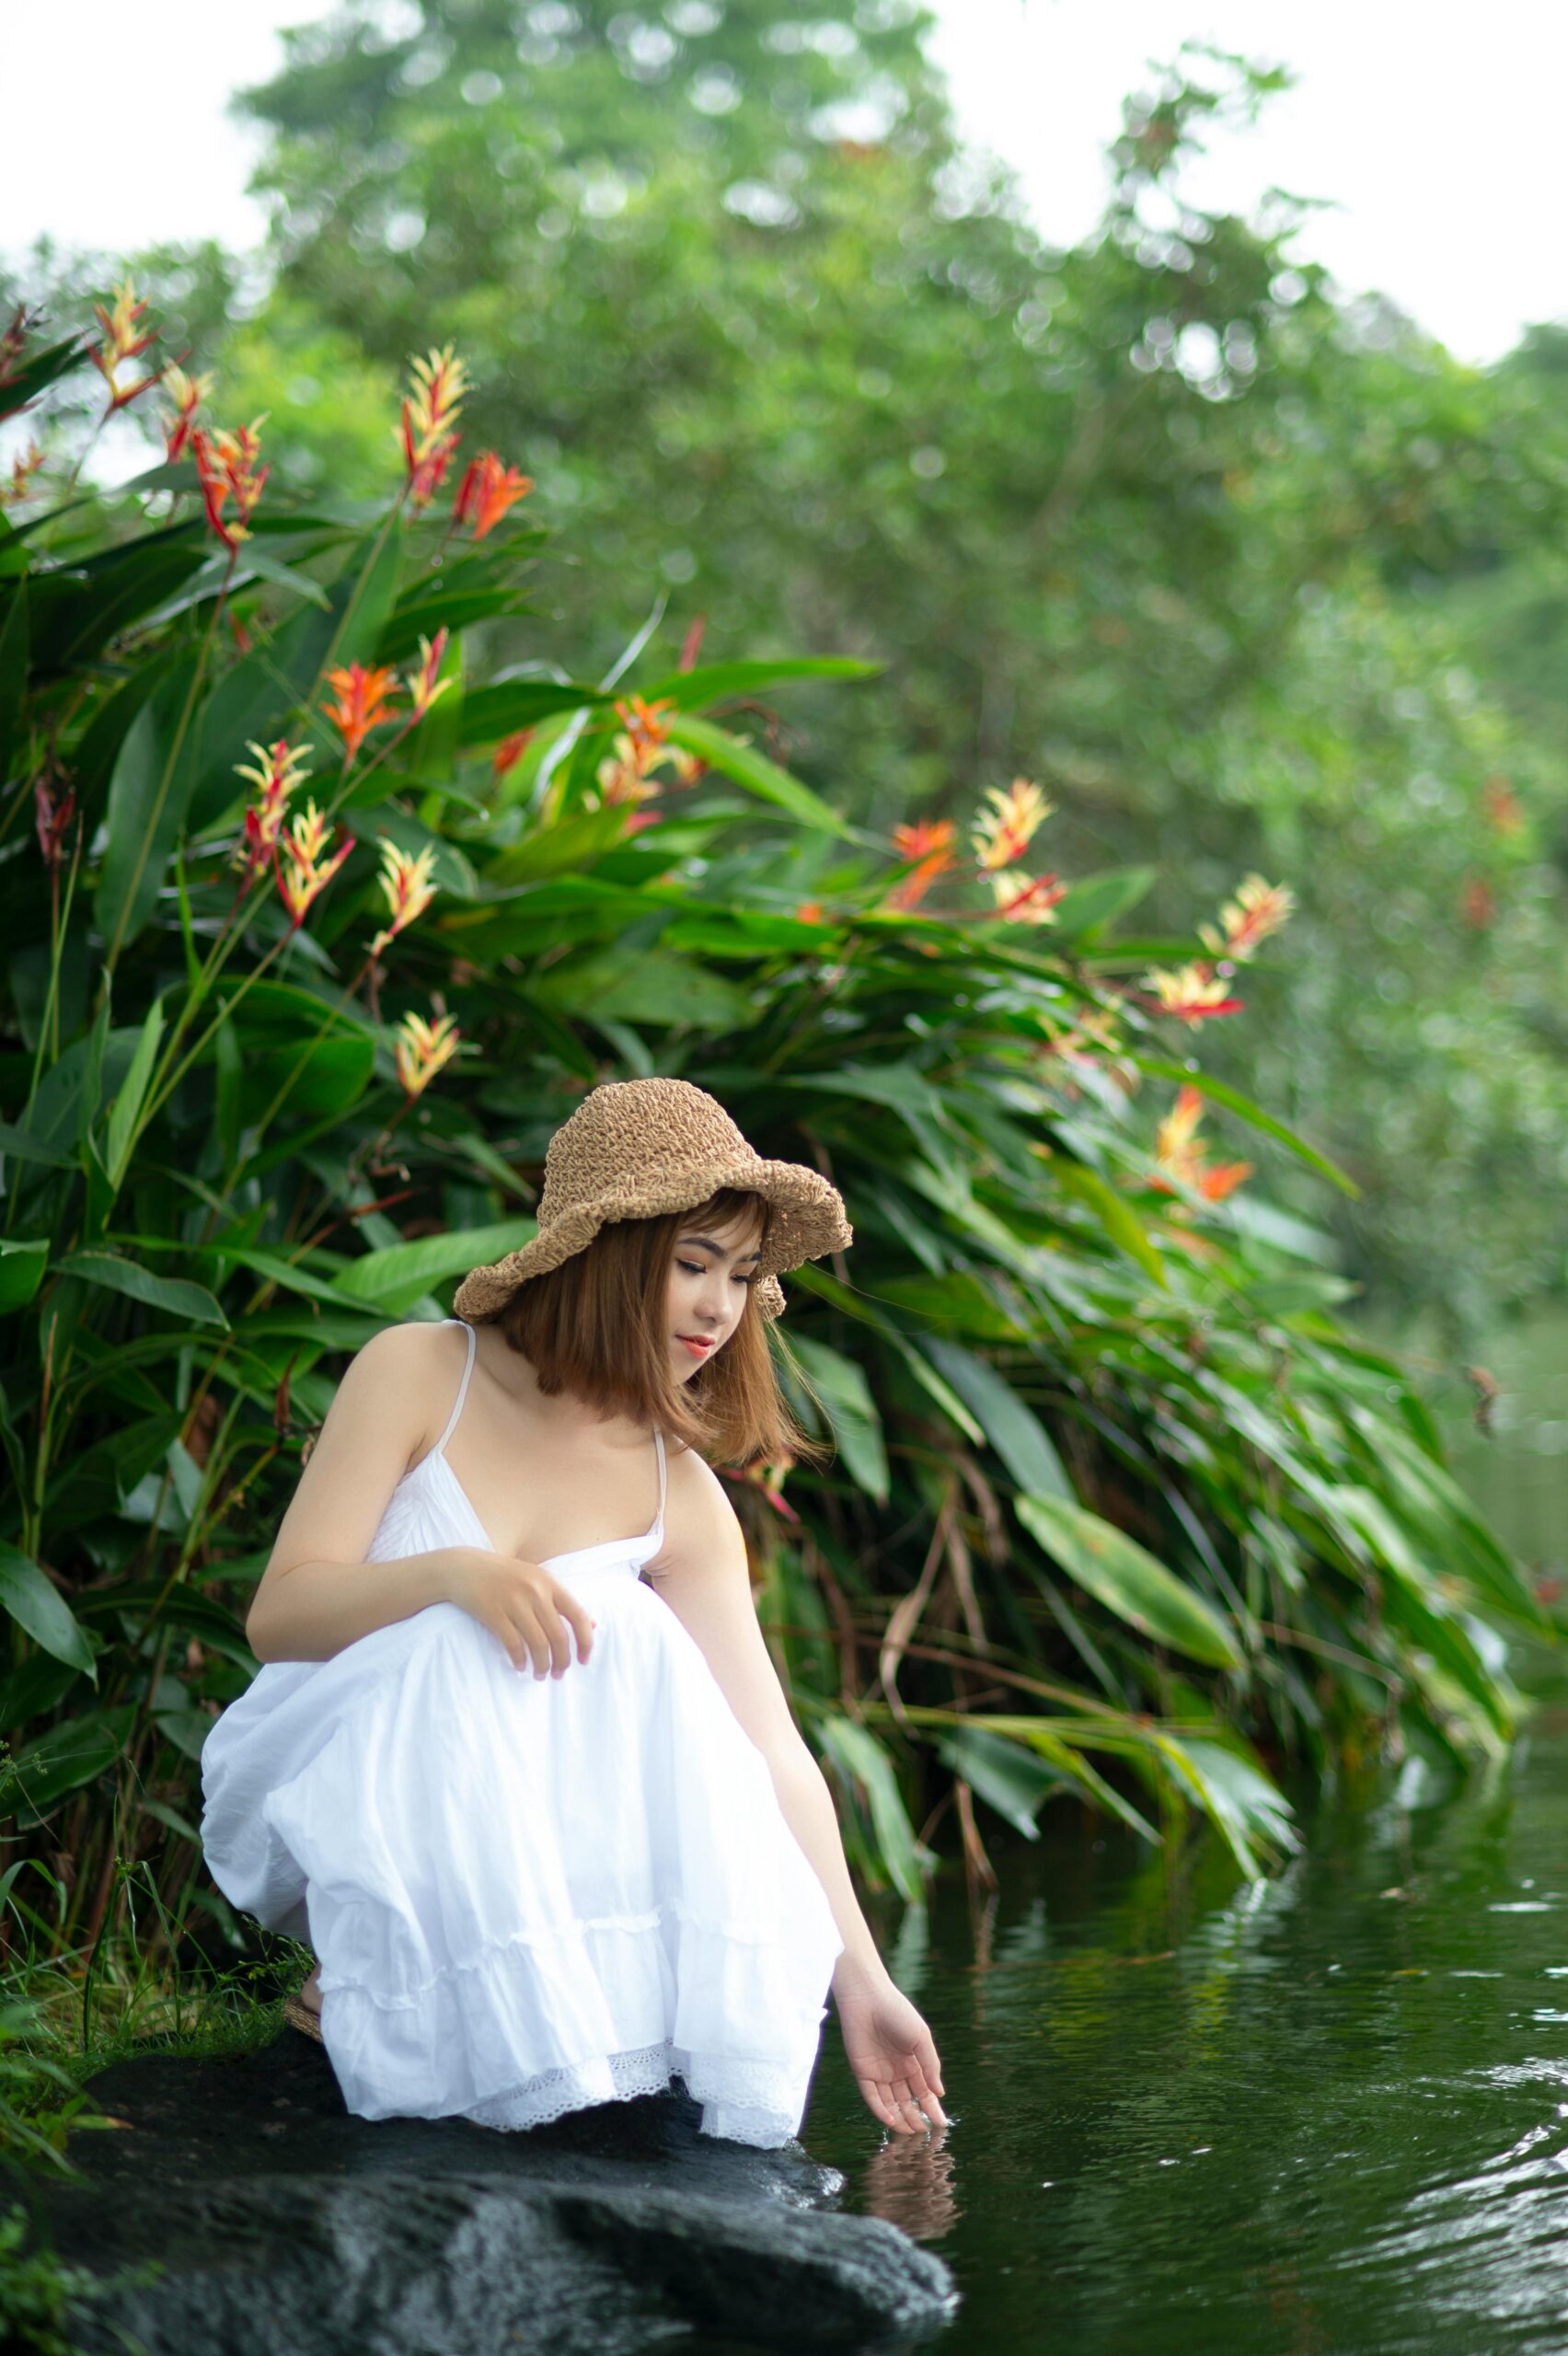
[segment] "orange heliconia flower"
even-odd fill
[[[41,854],[47,865],[57,874],[63,861],[64,836],[75,811],[75,787],[68,789],[58,803],[51,791],[44,777],[40,774],[34,782],[35,825]]]
[[[972,832],[972,841],[980,870],[988,871],[1006,867],[1020,857],[1035,831],[1055,806],[1037,786],[1020,777],[1008,790],[987,789],[986,799],[994,805],[990,811],[983,814]]]
[[[255,757],[255,767],[236,764],[236,773],[257,787],[258,798],[246,810],[243,833],[230,863],[243,868],[242,887],[270,861],[281,833],[289,796],[310,773],[305,765],[304,748],[293,748],[281,737],[269,747],[251,742],[247,748]]]
[[[949,849],[955,839],[956,829],[951,818],[902,823],[894,826],[891,840],[894,850],[903,860],[921,860],[940,849]]]
[[[1241,1011],[1242,1002],[1228,995],[1228,985],[1216,976],[1207,965],[1193,963],[1174,973],[1167,969],[1155,969],[1144,976],[1143,988],[1154,993],[1155,1011],[1190,1023]]]
[[[147,306],[145,301],[136,298],[129,277],[115,290],[111,309],[96,303],[93,307],[103,329],[102,341],[88,347],[88,356],[103,376],[110,392],[110,414],[121,410],[158,381],[156,369],[122,387],[116,378],[118,367],[140,355],[156,341],[153,330],[138,332],[138,322]]]
[[[17,504],[32,496],[32,479],[41,469],[45,462],[43,450],[36,440],[29,440],[27,448],[13,458],[10,483],[0,487],[0,506]]]
[[[411,699],[413,718],[421,719],[440,695],[455,683],[450,677],[442,680],[438,676],[449,640],[449,629],[444,625],[437,631],[432,641],[421,635],[419,642],[421,659],[418,666],[409,674],[405,682]]]
[[[647,757],[668,742],[669,732],[663,715],[677,709],[674,698],[662,698],[651,703],[638,694],[628,699],[617,698],[614,707],[636,749],[643,756],[644,768],[652,765]]]
[[[1053,872],[1034,878],[1020,869],[1007,873],[993,872],[990,876],[997,914],[1008,921],[1046,923],[1055,921],[1055,907],[1069,887]]]
[[[498,454],[488,450],[470,462],[461,480],[452,509],[454,524],[471,523],[475,540],[486,536],[504,516],[511,507],[534,488],[534,480],[512,467],[503,467]]]
[[[1254,873],[1246,878],[1232,899],[1221,907],[1221,931],[1206,924],[1198,927],[1199,937],[1216,955],[1237,963],[1248,959],[1263,940],[1282,927],[1295,909],[1294,896],[1287,885],[1270,886],[1262,877]]]
[[[596,769],[597,790],[585,796],[585,807],[594,808],[622,803],[633,805],[634,814],[628,820],[628,835],[659,822],[654,814],[638,812],[635,806],[656,796],[671,780],[655,780],[654,772],[668,766],[675,770],[674,784],[688,787],[704,766],[698,758],[670,744],[664,714],[676,709],[674,699],[661,699],[651,704],[639,696],[616,701],[614,709],[624,723],[624,732],[614,735],[611,753]]]
[[[349,665],[333,669],[327,674],[328,684],[336,691],[336,701],[326,706],[326,714],[340,733],[345,747],[345,767],[353,760],[370,730],[394,716],[386,707],[398,691],[396,670],[389,666],[366,666],[356,660]]]
[[[635,815],[640,803],[656,798],[661,789],[659,781],[644,773],[634,760],[622,755],[604,760],[597,768],[597,787],[584,796],[584,805],[592,809],[628,803]],[[638,826],[655,822],[650,813],[634,824],[628,822],[628,832],[638,831]],[[616,742],[618,752],[628,741],[617,736]]]
[[[1500,835],[1509,837],[1518,834],[1524,826],[1524,813],[1518,798],[1506,777],[1493,773],[1484,780],[1482,791],[1482,809],[1486,822],[1492,829]]]
[[[383,867],[379,879],[393,919],[388,927],[377,932],[370,943],[370,954],[376,955],[428,907],[435,893],[432,875],[436,853],[434,845],[427,845],[416,855],[408,854],[388,839],[384,838]]]
[[[0,333],[0,387],[10,383],[26,351],[30,334],[40,325],[41,313],[29,311],[25,304],[17,304],[8,323]]]
[[[426,505],[441,483],[461,437],[454,430],[469,381],[466,368],[449,344],[409,363],[414,389],[402,400],[400,424],[393,429],[403,449],[407,472],[407,494],[415,507]]]
[[[281,833],[272,856],[279,894],[291,918],[291,930],[297,930],[313,902],[341,866],[354,846],[354,838],[347,836],[329,860],[321,860],[329,825],[311,799],[303,814],[296,814],[289,831]]]
[[[196,465],[209,525],[232,553],[249,534],[247,521],[256,506],[270,468],[255,466],[260,450],[259,430],[264,415],[236,430],[209,430],[194,424],[190,431],[189,446]],[[232,498],[236,511],[233,518],[224,513]]]
[[[455,1055],[460,1034],[454,1015],[443,1014],[433,1026],[417,1014],[409,1011],[399,1023],[394,1049],[396,1070],[408,1100],[417,1098],[432,1079]]]
[[[193,433],[196,409],[209,397],[215,378],[210,373],[189,377],[180,366],[172,364],[163,373],[162,387],[174,404],[172,414],[165,416],[166,456],[170,463],[181,457]]]
[[[1490,884],[1482,878],[1472,876],[1466,880],[1461,895],[1461,911],[1465,921],[1474,929],[1483,929],[1493,921],[1496,912],[1496,896]]]
[[[908,911],[917,907],[937,876],[955,864],[951,848],[956,831],[952,821],[945,819],[900,824],[894,828],[891,846],[902,860],[917,861],[910,872],[890,889],[881,905],[887,910]]]
[[[1209,1164],[1196,1134],[1205,1103],[1201,1091],[1188,1083],[1180,1088],[1173,1109],[1158,1126],[1156,1161],[1177,1183],[1212,1201],[1222,1201],[1251,1175],[1254,1165],[1245,1162]],[[1174,1191],[1167,1181],[1156,1177],[1153,1184],[1163,1191]]]
[[[492,756],[492,777],[497,780],[503,779],[520,760],[535,733],[532,728],[526,728],[505,737],[496,747]]]

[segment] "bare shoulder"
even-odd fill
[[[411,1464],[432,1446],[444,1426],[467,1360],[467,1344],[464,1331],[445,1324],[417,1322],[388,1324],[371,1337],[349,1362],[333,1398],[333,1415],[342,1403],[358,1421],[363,1415],[384,1415],[405,1440],[408,1461]]]
[[[453,1327],[402,1322],[381,1329],[355,1353],[342,1374],[282,1519],[261,1585],[262,1589],[303,1560],[362,1561],[395,1486],[438,1438],[455,1395],[466,1356],[465,1334]]]
[[[738,1548],[744,1559],[744,1542],[741,1524],[723,1481],[705,1459],[692,1449],[670,1450],[663,1544],[648,1566],[648,1577],[656,1582],[676,1576],[695,1565],[709,1564]]]

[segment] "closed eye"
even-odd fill
[[[677,1259],[676,1265],[689,1273],[704,1274],[708,1271],[703,1265],[691,1263]],[[741,1276],[736,1279],[748,1287],[754,1285],[758,1279],[755,1276]]]

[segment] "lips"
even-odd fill
[[[705,1358],[714,1345],[713,1340],[680,1335],[676,1337],[698,1359]]]

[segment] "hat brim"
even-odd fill
[[[454,1302],[455,1313],[474,1323],[496,1317],[525,1281],[551,1271],[588,1246],[605,1224],[630,1218],[646,1218],[694,1207],[726,1186],[759,1194],[773,1207],[770,1233],[755,1272],[755,1294],[760,1313],[771,1322],[785,1307],[778,1274],[851,1245],[854,1234],[838,1191],[825,1176],[798,1162],[751,1156],[712,1168],[698,1182],[688,1174],[663,1186],[644,1179],[633,1188],[612,1186],[591,1201],[564,1211],[525,1244],[497,1262],[472,1270],[458,1288]]]

